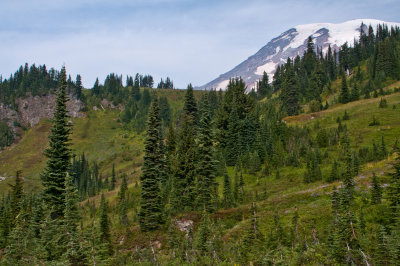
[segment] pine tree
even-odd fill
[[[353,175],[356,176],[359,174],[360,168],[360,163],[358,155],[357,155],[356,151],[353,151],[352,161],[353,163]]]
[[[197,238],[196,244],[197,248],[203,256],[208,250],[209,246],[209,238],[211,237],[210,226],[211,222],[208,214],[206,210],[204,210],[202,214],[202,217]]]
[[[104,194],[101,195],[100,210],[100,222],[99,220],[100,226],[99,238],[100,242],[106,247],[104,247],[106,251],[107,255],[111,255],[112,251],[111,241],[110,226],[109,220],[107,212],[107,203],[105,200]]]
[[[142,170],[142,174],[140,178],[141,182],[141,196],[139,218],[140,227],[142,231],[153,231],[159,229],[163,222],[162,212],[163,212],[161,197],[161,192],[159,180],[161,167],[160,166],[160,158],[161,154],[159,154],[160,136],[160,131],[161,120],[159,116],[159,110],[157,98],[154,98],[153,102],[150,108],[147,125],[147,137],[145,143],[145,152]]]
[[[67,241],[66,245],[67,249],[64,255],[67,261],[72,265],[84,265],[86,260],[85,256],[80,245],[79,233],[77,228],[80,218],[78,207],[78,197],[76,188],[73,179],[73,177],[67,174],[65,182],[66,191],[65,194],[65,201],[64,218],[66,241]]]
[[[232,207],[233,203],[233,198],[231,185],[231,181],[227,171],[224,173],[223,192],[223,205],[225,209]]]
[[[23,185],[24,183],[20,175],[21,175],[21,171],[17,171],[16,174],[15,183],[14,185],[10,185],[11,189],[11,206],[12,218],[11,220],[13,221],[20,211],[21,205],[22,200],[24,196]]]
[[[110,191],[115,189],[116,181],[115,166],[114,162],[112,165],[112,175],[110,185],[109,191],[110,189]]]
[[[351,91],[351,101],[355,101],[359,100],[360,96],[360,92],[358,87],[357,84],[354,84],[354,86],[352,90]]]
[[[75,91],[77,99],[81,99],[82,97],[82,91],[83,87],[82,85],[81,76],[78,74],[76,77],[75,88],[76,86],[76,93]]]
[[[197,111],[197,105],[193,92],[193,88],[191,84],[189,84],[186,91],[184,104],[183,111],[186,116],[195,124],[197,123],[198,116]]]
[[[240,121],[238,115],[237,110],[235,106],[233,106],[232,110],[229,116],[228,125],[227,137],[226,144],[226,159],[227,165],[231,166],[235,165],[240,155],[239,151],[240,151],[238,140],[239,140],[240,127],[239,123]]]
[[[139,101],[141,97],[140,92],[140,85],[139,74],[137,73],[135,77],[134,84],[132,90],[132,94],[133,98],[137,101]]]
[[[376,176],[374,172],[373,174],[372,181],[371,198],[371,202],[374,206],[374,204],[379,204],[381,203],[382,193],[382,189]]]
[[[386,158],[388,154],[387,153],[386,145],[385,144],[384,137],[382,134],[381,141],[380,154],[380,158],[384,159],[385,158]]]
[[[342,83],[340,95],[339,99],[340,103],[344,103],[343,104],[350,102],[350,95],[346,80],[345,74],[343,72],[342,79]]]
[[[345,171],[343,177],[343,182],[348,198],[349,196],[348,200],[351,201],[353,197],[354,182],[353,177],[354,176],[353,169],[352,158],[350,148],[350,142],[347,130],[345,133],[344,144],[345,167]]]
[[[52,211],[51,217],[53,218],[62,217],[64,213],[65,183],[66,174],[70,165],[71,152],[69,146],[69,138],[71,127],[68,122],[68,117],[66,105],[67,100],[66,91],[66,74],[65,67],[63,67],[60,74],[59,81],[59,91],[57,96],[55,113],[52,122],[53,124],[50,130],[49,141],[49,148],[45,150],[45,155],[48,159],[44,171],[41,176],[43,188],[43,194],[45,202],[47,203]]]
[[[338,180],[338,164],[336,160],[335,160],[332,166],[331,172],[327,181],[329,182],[333,182],[337,180]]]
[[[281,97],[283,104],[283,106],[289,116],[296,115],[297,115],[300,109],[300,107],[298,101],[298,86],[293,68],[292,62],[291,61],[289,57],[288,59],[284,69],[286,69],[285,78],[282,87]]]
[[[125,174],[122,179],[122,180],[119,193],[118,194],[118,205],[119,217],[120,223],[126,226],[127,224],[128,226],[127,208],[127,204],[126,193],[128,189],[127,182]]]
[[[259,99],[262,99],[266,97],[270,98],[272,94],[272,88],[269,82],[268,74],[264,71],[263,74],[262,79],[257,82],[257,95]]]
[[[390,174],[391,177],[388,190],[388,198],[390,203],[390,207],[392,211],[392,219],[397,222],[398,225],[400,222],[400,154],[398,150],[397,152],[397,157],[393,166],[394,171]]]
[[[197,174],[197,200],[199,208],[204,208],[209,212],[215,209],[211,201],[218,195],[213,195],[214,187],[216,184],[215,176],[216,168],[216,163],[213,157],[213,138],[212,129],[211,118],[209,114],[209,107],[208,98],[206,95],[202,111],[202,115],[200,123],[199,134],[199,144]]]

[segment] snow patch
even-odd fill
[[[277,64],[273,62],[269,62],[261,66],[259,66],[255,72],[256,75],[263,75],[264,71],[269,75],[275,71]]]
[[[229,85],[229,80],[225,80],[221,82],[216,86],[217,91],[218,90],[220,89],[224,90],[227,89],[228,83]]]

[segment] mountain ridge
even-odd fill
[[[298,55],[302,55],[306,48],[307,37],[312,36],[315,46],[321,48],[324,53],[330,44],[333,49],[338,50],[340,46],[347,42],[352,46],[354,43],[354,39],[359,37],[361,24],[364,24],[363,30],[367,31],[370,24],[375,30],[378,24],[384,24],[389,27],[396,26],[400,26],[400,23],[394,22],[390,22],[374,19],[357,19],[339,23],[323,23],[301,24],[289,29],[273,39],[255,53],[229,71],[222,74],[213,80],[201,86],[196,89],[226,89],[230,78],[237,77],[242,77],[247,86],[248,90],[255,87],[257,81],[261,78],[264,71],[270,76],[270,82],[278,65],[285,63],[288,57],[293,58]]]

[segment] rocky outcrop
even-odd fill
[[[32,127],[39,123],[42,118],[46,118],[51,119],[55,110],[56,100],[56,95],[52,94],[49,94],[44,96],[35,96],[29,95],[23,98],[16,98],[17,110],[12,109],[11,106],[0,103],[0,121],[6,121],[11,128],[16,135],[18,128],[18,124],[27,127]],[[69,100],[67,103],[67,107],[70,117],[83,117],[84,113],[81,111],[84,106],[82,102],[72,95],[69,95]]]

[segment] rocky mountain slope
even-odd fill
[[[209,89],[213,88],[220,89],[225,89],[231,77],[242,77],[247,85],[248,89],[255,87],[256,82],[261,78],[264,71],[268,73],[271,81],[274,73],[278,65],[284,63],[288,57],[293,58],[298,55],[302,55],[305,51],[308,37],[312,36],[315,46],[321,47],[323,52],[327,51],[329,44],[333,49],[337,49],[347,41],[349,45],[353,45],[354,39],[358,39],[360,34],[360,27],[363,22],[365,32],[370,24],[375,30],[378,24],[385,24],[390,27],[395,25],[400,26],[400,23],[386,22],[373,19],[357,19],[338,24],[328,23],[320,23],[300,25],[286,31],[279,36],[271,40],[268,44],[263,47],[255,54],[251,56],[231,70],[219,76],[219,77],[204,85],[199,87],[199,89]]]
[[[39,123],[40,119],[45,118],[52,118],[54,111],[55,107],[56,95],[52,94],[48,94],[43,96],[36,96],[28,95],[27,97],[21,98],[16,99],[17,111],[10,106],[0,102],[0,121],[6,121],[9,126],[10,126],[14,133],[17,133],[19,126],[21,125],[25,127],[32,127]],[[68,111],[71,117],[83,117],[84,113],[80,111],[84,106],[83,103],[74,96],[70,94],[67,104]]]

